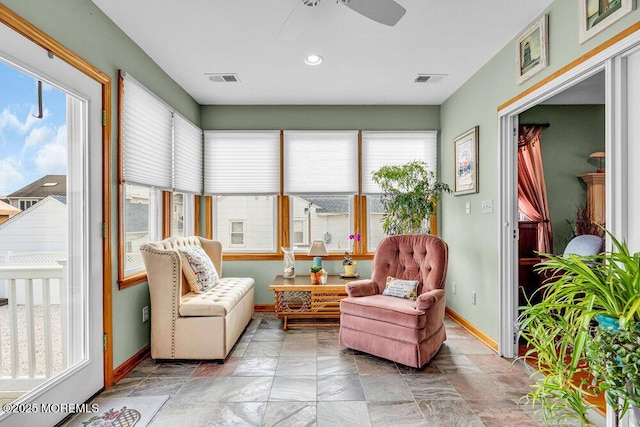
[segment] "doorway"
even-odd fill
[[[499,324],[499,354],[506,357],[514,357],[517,353],[517,290],[513,283],[518,283],[518,255],[517,151],[519,115],[540,104],[580,84],[587,84],[591,78],[597,79],[604,75],[605,101],[605,167],[607,171],[605,183],[606,199],[605,206],[607,227],[614,235],[626,240],[638,251],[639,234],[627,220],[640,213],[640,200],[630,189],[633,182],[639,182],[640,174],[634,173],[633,158],[637,159],[640,153],[633,141],[640,133],[631,114],[637,111],[640,93],[633,77],[640,71],[640,34],[636,32],[605,48],[598,49],[585,55],[576,65],[557,77],[516,98],[499,111],[500,203],[499,297],[500,301]]]
[[[42,82],[39,99],[44,100],[42,114],[37,108],[36,115],[43,118],[50,114],[64,115],[64,119],[49,140],[43,137],[52,129],[41,126],[40,132],[28,133],[28,124],[40,119],[29,116],[30,110],[23,114],[12,115],[10,107],[3,110],[4,123],[12,123],[27,134],[22,138],[14,135],[0,145],[0,161],[12,167],[19,175],[28,176],[32,169],[49,172],[43,181],[36,179],[37,186],[49,190],[66,187],[49,198],[35,197],[18,206],[19,212],[2,225],[29,230],[14,240],[16,251],[12,251],[13,263],[5,262],[0,267],[4,286],[8,291],[10,312],[24,311],[27,320],[24,334],[18,331],[19,320],[8,321],[14,331],[8,331],[8,358],[2,358],[3,369],[0,387],[8,401],[40,409],[52,405],[82,403],[103,387],[103,338],[102,285],[103,280],[102,239],[102,85],[66,62],[22,36],[4,24],[0,24],[0,38],[4,41],[0,57],[6,78],[27,79],[27,85]],[[0,421],[13,425],[53,425],[69,414],[62,411],[23,411],[19,413],[0,412]],[[62,242],[59,257],[43,266],[32,263],[43,261],[41,257],[23,251],[27,242],[38,251]],[[41,323],[45,335],[56,335],[54,340],[36,340],[36,323]],[[44,227],[37,214],[48,220],[56,219],[56,233],[49,227]],[[62,109],[46,100],[60,98],[65,105]],[[26,336],[26,352],[20,347],[21,335]],[[32,149],[37,153],[32,160],[26,160]],[[38,363],[38,351],[43,351],[42,363]],[[14,88],[18,85],[2,83],[5,88]],[[37,321],[33,313],[37,311],[43,314]],[[48,169],[53,161],[57,161],[55,169]],[[22,267],[13,265],[18,257]],[[22,360],[26,363],[25,372],[20,366]],[[23,118],[15,121],[10,116]],[[48,275],[39,276],[45,270]]]

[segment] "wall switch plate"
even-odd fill
[[[149,307],[150,306],[144,306],[142,312],[142,319],[143,323],[149,321],[150,316]]]
[[[492,200],[485,200],[483,201],[482,202],[482,213],[493,213]]]
[[[452,293],[455,294],[457,293],[457,284],[456,282],[452,282]]]
[[[465,212],[468,214],[470,214],[470,202],[467,201],[465,205]]]
[[[472,297],[471,301],[472,305],[476,305],[477,303],[477,293],[474,291],[472,291]]]

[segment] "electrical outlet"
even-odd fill
[[[472,291],[472,296],[471,301],[472,305],[476,305],[477,303],[477,293],[474,291]]]
[[[150,306],[144,306],[142,310],[142,319],[143,323],[149,321],[150,316],[149,307]]]
[[[481,206],[482,213],[488,214],[489,213],[493,213],[493,211],[492,200],[483,200]]]
[[[455,294],[457,293],[457,284],[456,282],[452,282],[452,293]]]

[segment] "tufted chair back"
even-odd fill
[[[448,246],[443,240],[436,236],[427,234],[406,234],[389,236],[379,244],[374,257],[372,271],[372,279],[381,294],[384,290],[387,276],[407,280],[418,280],[418,296],[425,291],[444,288],[446,272],[448,261]]]

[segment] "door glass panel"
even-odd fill
[[[71,281],[82,280],[82,261],[69,256],[71,246],[75,244],[69,233],[69,221],[78,220],[77,233],[82,234],[82,219],[71,214],[73,207],[82,205],[82,193],[69,175],[69,162],[81,162],[84,133],[83,103],[47,83],[41,83],[42,111],[38,107],[38,80],[0,60],[0,370],[0,402],[5,403],[20,398],[30,390],[55,377],[84,357],[82,317],[73,315],[81,304],[82,289],[75,291]],[[76,148],[69,150],[70,144],[78,144]],[[81,175],[74,180],[82,182]]]

